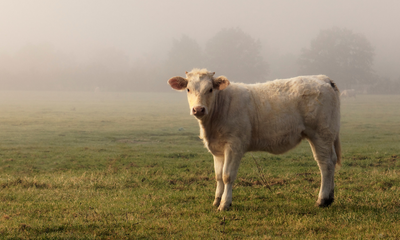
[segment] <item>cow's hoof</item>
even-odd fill
[[[331,205],[334,201],[334,198],[330,198],[326,199],[318,199],[318,201],[316,203],[317,206],[320,207],[327,207]]]
[[[231,203],[227,204],[229,203],[221,203],[218,208],[219,211],[228,211],[230,209],[231,205]]]
[[[219,207],[218,206],[220,205],[221,199],[222,198],[215,198],[214,203],[213,201],[213,206]]]

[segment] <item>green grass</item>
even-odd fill
[[[320,186],[320,174],[307,143],[303,142],[299,147],[286,154],[278,156],[260,152],[248,154],[243,158],[234,188],[232,210],[218,213],[213,206],[215,184],[212,158],[198,138],[199,133],[197,121],[191,117],[184,94],[92,93],[0,92],[0,239],[32,238],[37,239],[83,238],[90,239],[283,239],[291,238],[306,239],[336,238],[341,239],[400,238],[400,112],[399,108],[400,96],[362,96],[342,102],[342,122],[341,137],[343,152],[343,166],[336,174],[336,190],[335,201],[331,207],[322,209],[314,206]],[[271,189],[264,187],[252,155],[259,163]]]

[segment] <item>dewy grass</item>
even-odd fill
[[[0,92],[0,239],[30,238],[141,239],[263,239],[378,238],[399,239],[400,235],[400,115],[398,108],[400,96],[362,96],[342,102],[342,123],[341,136],[343,152],[343,166],[336,174],[335,201],[331,207],[323,209],[314,206],[320,185],[320,174],[308,144],[304,142],[294,150],[278,156],[260,152],[248,154],[243,158],[234,189],[235,198],[230,212],[217,212],[212,205],[215,188],[213,160],[200,141],[197,122],[190,116],[185,98],[177,94],[95,93],[54,93]],[[262,185],[259,168],[262,173],[272,191]],[[252,154],[259,165],[255,164]]]

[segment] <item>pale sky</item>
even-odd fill
[[[87,54],[102,48],[114,48],[125,52],[132,59],[148,54],[164,58],[171,46],[173,37],[178,39],[184,34],[195,39],[202,45],[223,28],[239,27],[254,38],[260,39],[265,49],[280,54],[294,53],[298,54],[303,47],[308,47],[311,39],[315,38],[320,30],[336,26],[349,29],[365,35],[376,49],[376,67],[379,73],[394,78],[400,77],[400,0],[284,0],[280,1],[264,0],[204,0],[200,1],[180,0],[106,1],[100,0],[38,0],[34,1],[10,0],[0,0],[0,53],[14,53],[27,44],[51,44],[56,50],[82,58]]]

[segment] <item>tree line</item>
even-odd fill
[[[174,40],[165,60],[150,56],[141,56],[132,63],[124,52],[114,49],[105,49],[94,54],[84,63],[77,63],[72,57],[57,51],[50,45],[27,45],[14,55],[0,54],[0,83],[2,89],[13,90],[50,90],[91,91],[97,88],[106,91],[162,91],[167,90],[166,80],[170,77],[176,75],[181,75],[195,67],[207,68],[220,74],[228,76],[231,81],[251,83],[267,81],[270,68],[267,62],[268,56],[263,55],[261,42],[238,28],[221,29],[215,36],[207,41],[204,47],[200,46],[196,40],[184,35],[179,39]],[[324,74],[335,80],[340,89],[354,88],[364,92],[380,94],[385,93],[395,94],[400,92],[400,81],[393,81],[378,76],[373,69],[373,64],[375,55],[373,46],[364,35],[345,29],[335,27],[329,29],[321,30],[316,37],[312,39],[308,48],[303,48],[299,56],[294,55],[284,58],[279,63],[271,64],[277,68],[299,75]]]

